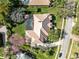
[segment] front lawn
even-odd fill
[[[77,19],[77,22],[74,23],[76,23],[74,27],[73,26],[73,30],[72,33],[76,35],[79,35],[79,16]]]
[[[55,29],[57,30],[50,30],[48,38],[49,43],[50,42],[54,42],[58,41],[60,36],[61,30],[59,29]]]

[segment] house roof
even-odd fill
[[[39,38],[36,33],[32,30],[28,30],[27,32],[26,30],[27,35],[33,39],[30,41],[40,43],[42,42],[38,40]]]
[[[49,5],[50,1],[48,0],[30,0],[29,3],[29,5]]]
[[[34,14],[33,16],[37,17],[39,20],[40,21],[44,21],[45,19],[49,14],[41,14],[43,15],[39,14]]]
[[[36,42],[40,43],[40,40],[38,39],[41,39],[41,30],[46,36],[44,37],[48,36],[48,31],[47,33],[46,28],[50,28],[48,27],[48,23],[50,23],[50,19],[47,17],[51,14],[34,14],[33,16],[34,26],[32,30],[28,30],[26,31],[26,35],[30,37],[31,39],[32,37],[32,42],[36,41]],[[44,25],[44,29],[43,27]],[[43,22],[44,22],[44,23],[43,24]]]

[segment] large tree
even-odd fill
[[[25,11],[24,13],[25,9],[23,8],[20,8],[13,10],[10,16],[11,20],[16,23],[20,23],[24,21],[24,19]]]

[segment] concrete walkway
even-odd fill
[[[56,47],[54,46],[62,45],[62,40],[60,40],[60,41],[52,43],[46,43],[36,44],[32,43],[31,46],[34,47],[40,47],[41,46],[47,48]]]

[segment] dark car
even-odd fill
[[[62,55],[62,53],[60,53],[59,56],[60,58]]]

